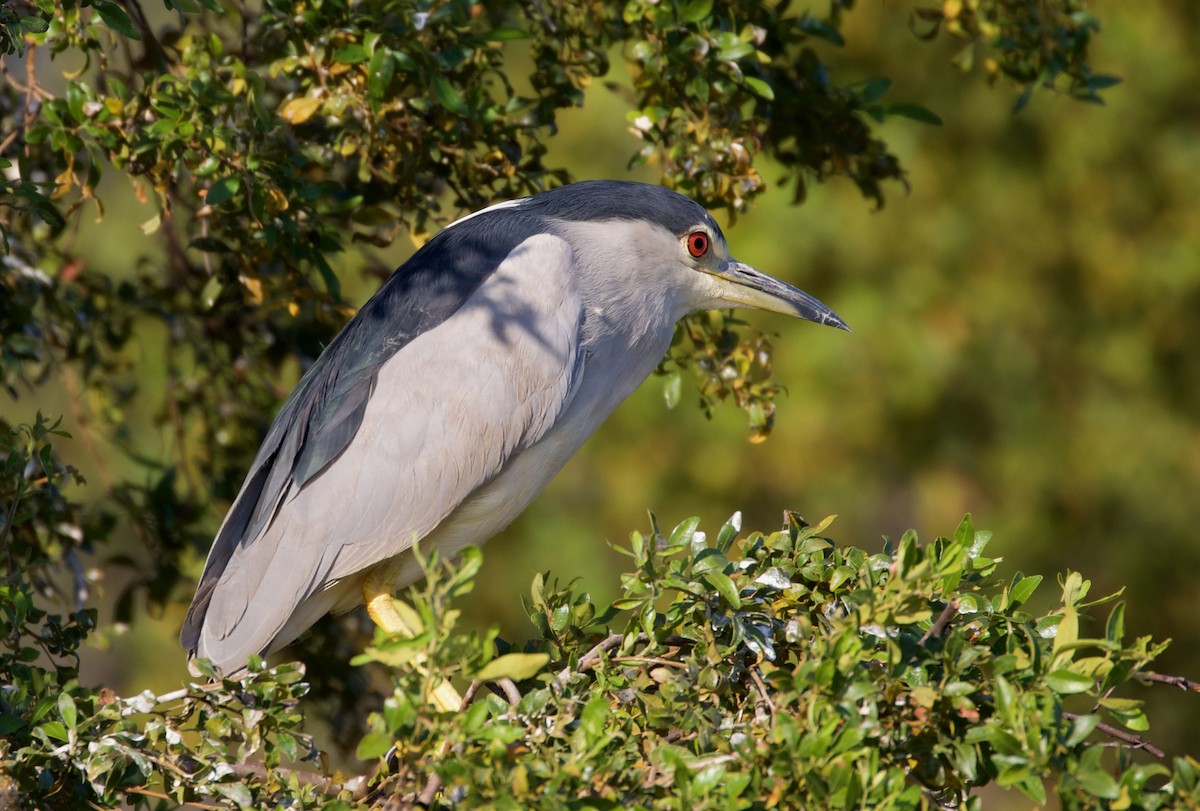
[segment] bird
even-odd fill
[[[179,634],[189,659],[205,658],[222,674],[239,673],[253,654],[264,656],[292,642],[327,612],[347,612],[365,603],[375,622],[389,628],[386,606],[393,592],[422,577],[412,545],[450,557],[497,534],[521,513],[615,408],[653,372],[669,348],[677,321],[693,312],[729,308],[765,310],[847,330],[846,322],[814,297],[732,258],[719,224],[701,204],[665,187],[625,180],[581,181],[485,208],[447,225],[401,265],[332,340],[302,377],[268,430],[239,492],[219,527]]]

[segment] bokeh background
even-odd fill
[[[767,443],[749,444],[744,416],[731,406],[706,419],[686,390],[678,409],[666,410],[661,381],[653,378],[625,403],[518,522],[485,547],[485,569],[468,609],[473,624],[499,623],[503,637],[516,641],[534,634],[520,605],[534,571],[548,571],[563,581],[578,577],[597,599],[611,598],[625,560],[611,549],[655,512],[664,527],[696,514],[710,532],[740,509],[746,529],[773,529],[787,508],[813,519],[837,513],[831,533],[838,542],[872,548],[912,527],[927,539],[951,532],[965,512],[996,534],[990,551],[1005,557],[1007,571],[1045,574],[1044,597],[1054,596],[1054,574],[1071,568],[1091,579],[1097,596],[1125,587],[1130,631],[1175,639],[1160,669],[1200,679],[1200,95],[1200,6],[1189,0],[1099,6],[1105,30],[1094,41],[1091,64],[1124,79],[1098,107],[1040,91],[1020,115],[1010,113],[1016,91],[947,68],[961,44],[950,38],[921,44],[907,31],[908,4],[862,3],[847,19],[846,48],[827,54],[841,81],[885,75],[895,80],[889,100],[921,103],[943,117],[941,128],[892,119],[881,130],[907,169],[910,190],[895,186],[879,211],[845,181],[812,188],[804,206],[791,206],[792,189],[776,188],[725,231],[736,256],[816,294],[852,324],[852,335],[759,313],[746,319],[776,334],[776,376],[788,388]],[[627,80],[618,54],[609,82],[591,85],[584,109],[563,114],[546,163],[567,166],[576,178],[657,179],[655,167],[628,168],[634,150],[620,85]],[[175,642],[183,609],[141,618],[85,663],[86,675],[124,692],[173,689],[186,674]],[[109,217],[77,238],[95,267],[121,275],[152,250],[137,228],[147,215],[126,190],[113,184],[105,196]],[[1200,697],[1161,689],[1146,691],[1153,725],[1148,736],[1169,752],[1200,754]],[[174,443],[154,421],[157,335],[147,331],[131,350],[144,373],[144,420],[146,452],[168,458]],[[72,418],[68,390],[54,383],[38,397],[0,403],[13,421],[30,421],[37,407]],[[349,255],[338,269],[351,303],[362,303],[378,282],[361,274],[361,259]],[[405,242],[388,257],[397,264],[412,247]]]

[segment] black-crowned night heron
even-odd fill
[[[604,420],[655,368],[669,347],[677,320],[694,311],[729,307],[767,310],[845,329],[843,321],[813,297],[733,259],[714,219],[697,203],[661,187],[628,182],[583,182],[488,208],[461,219],[434,237],[402,265],[335,338],[303,377],[275,420],[213,544],[181,633],[181,642],[191,655],[208,658],[225,673],[241,669],[252,654],[265,654],[291,642],[328,611],[347,611],[365,601],[374,620],[386,626],[391,592],[421,575],[410,549],[416,540],[448,557],[499,532],[524,509]]]

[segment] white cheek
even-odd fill
[[[684,297],[682,303],[688,312],[720,308],[726,305],[726,283],[713,275],[690,265],[683,266],[682,283],[679,288]]]

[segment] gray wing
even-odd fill
[[[414,295],[410,281],[407,299],[384,287],[322,355],[281,411],[216,539],[180,638],[187,649],[227,663],[265,649],[297,604],[335,581],[399,554],[414,537],[423,537],[477,488],[496,475],[513,455],[539,440],[567,404],[582,371],[578,344],[582,310],[570,271],[571,257],[567,243],[546,235],[529,238],[469,286],[454,272],[457,286],[439,296]],[[432,258],[462,255],[462,245],[430,252]],[[477,267],[486,267],[487,250],[479,249]],[[396,301],[409,309],[397,319]]]
[[[293,482],[302,486],[342,453],[358,430],[381,366],[416,337],[432,329],[456,312],[517,245],[537,230],[535,221],[510,217],[506,220],[485,216],[468,231],[450,228],[439,234],[400,267],[336,337],[306,373],[273,422],[257,454],[242,489],[215,540],[201,582],[202,586],[210,570],[223,566],[235,544],[246,543],[259,536],[274,516],[283,493]]]

